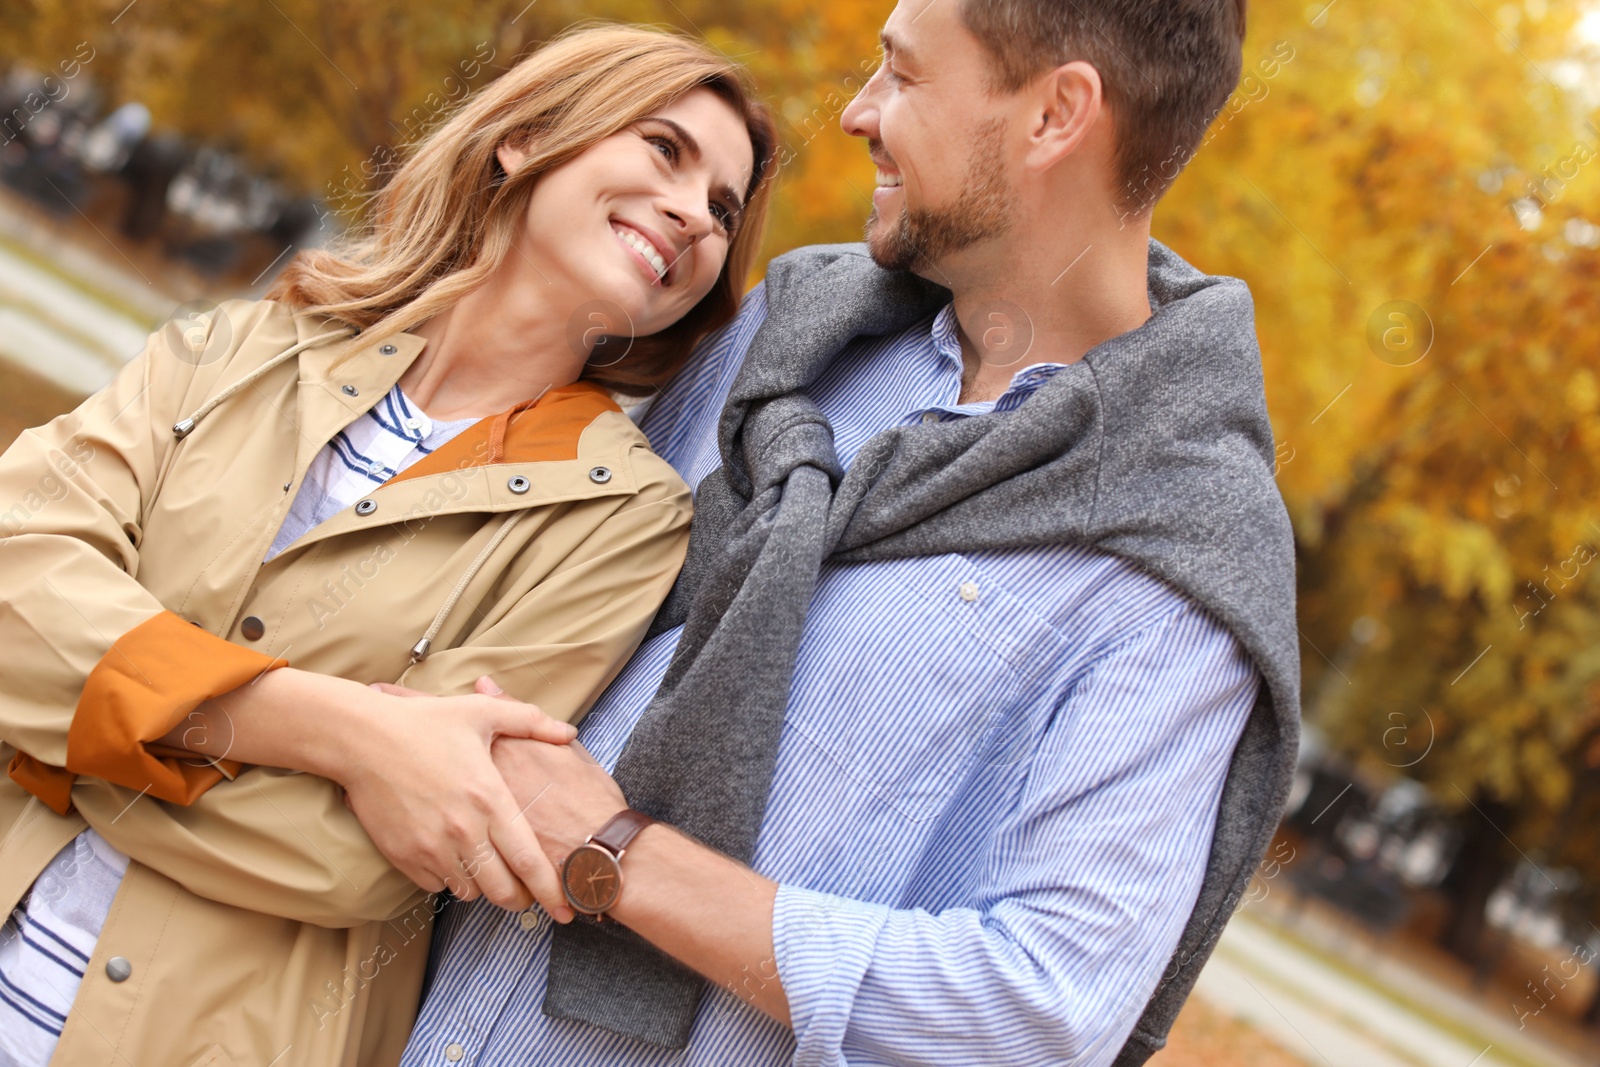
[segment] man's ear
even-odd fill
[[[1039,77],[1030,91],[1036,105],[1034,113],[1026,165],[1043,172],[1078,151],[1100,119],[1104,109],[1103,86],[1099,71],[1087,61],[1074,61],[1056,68]]]

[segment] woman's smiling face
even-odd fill
[[[696,89],[541,176],[531,196],[518,250],[537,268],[537,275],[576,307],[590,301],[605,301],[618,307],[630,318],[632,336],[648,336],[673,325],[708,294],[720,275],[741,219],[744,194],[751,184],[754,156],[750,135],[740,114],[710,89]],[[497,152],[502,166],[510,173],[527,158],[524,151],[504,144]]]

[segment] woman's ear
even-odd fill
[[[496,150],[496,157],[506,175],[513,175],[528,159],[530,154],[523,145],[514,144],[509,140],[500,144]]]

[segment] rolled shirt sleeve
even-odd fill
[[[796,1044],[795,1064],[816,1067],[850,1064],[959,1065],[994,1063],[1098,1067],[1112,1062],[1166,966],[1200,889],[1228,762],[1260,686],[1259,675],[1237,641],[1202,608],[1184,601],[1056,688],[1055,703],[1017,802],[985,845],[989,853],[967,904],[935,913],[856,901],[786,885],[778,893],[774,921],[777,968],[789,1001]]]

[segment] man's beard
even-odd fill
[[[1011,227],[1016,197],[1006,181],[1005,166],[1002,155],[1005,123],[997,118],[982,125],[973,140],[971,163],[962,193],[953,206],[937,209],[922,208],[903,210],[897,223],[888,234],[878,237],[873,234],[880,217],[875,206],[866,226],[867,241],[873,260],[886,270],[910,271],[919,263],[937,261],[980,242],[1003,235]]]

